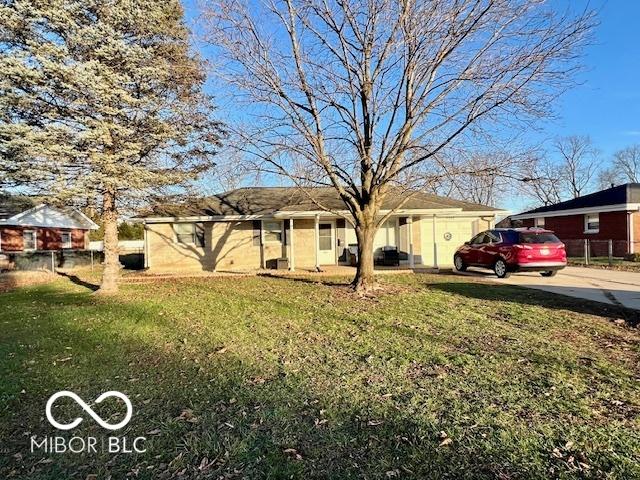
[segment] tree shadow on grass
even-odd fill
[[[88,282],[82,279],[76,275],[71,273],[60,271],[55,272],[61,276],[66,278],[76,285],[81,286],[87,288],[92,291],[97,291],[101,285]]]
[[[351,281],[347,279],[341,279],[333,277],[319,276],[313,273],[305,274],[282,274],[267,272],[259,272],[256,276],[267,278],[301,283],[315,285],[321,285],[335,287],[347,287],[351,285]]]
[[[474,418],[455,418],[452,408],[443,408],[432,417],[415,415],[410,404],[405,408],[372,389],[364,398],[362,385],[351,395],[345,378],[339,394],[329,386],[323,386],[312,370],[294,368],[281,361],[252,358],[202,340],[200,331],[179,331],[173,319],[158,315],[160,306],[103,300],[95,305],[85,293],[62,293],[50,286],[11,296],[14,314],[0,313],[6,339],[0,346],[0,433],[10,454],[0,458],[0,475],[36,479],[86,478],[88,474],[116,478],[160,479],[169,478],[449,478],[461,479],[504,478],[545,478],[548,473],[550,449],[556,439],[513,438],[498,432],[492,440],[484,440],[480,434],[442,446],[442,429],[473,428]],[[100,430],[87,415],[79,427],[68,434],[54,430],[43,418],[45,401],[52,393],[67,388],[88,402],[107,390],[120,390],[131,398],[134,409],[133,419],[117,436],[147,436],[147,453],[114,455],[30,454],[28,436],[105,436],[113,433]],[[77,405],[61,403],[54,413],[60,422],[82,415]],[[94,407],[103,419],[119,415],[119,404]]]
[[[529,288],[511,285],[489,284],[484,282],[469,280],[468,276],[463,280],[455,281],[455,277],[451,276],[436,277],[436,281],[425,281],[429,288],[481,300],[508,302],[513,302],[528,305],[538,306],[551,309],[567,310],[582,314],[596,315],[616,320],[624,320],[629,326],[637,326],[640,322],[640,312],[620,306],[607,304],[550,292],[537,290]]]

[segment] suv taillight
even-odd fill
[[[513,245],[518,249],[525,250],[530,250],[534,248],[528,245],[518,244]]]

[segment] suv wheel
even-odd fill
[[[557,270],[552,270],[554,271],[547,271],[541,272],[541,275],[544,277],[553,277],[557,274]]]
[[[494,271],[497,277],[500,278],[507,278],[510,276],[510,272],[508,271],[506,262],[502,259],[499,259],[495,262],[494,267]]]
[[[466,271],[467,267],[467,266],[460,255],[455,255],[454,258],[454,266],[456,270],[462,272]]]

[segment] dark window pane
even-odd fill
[[[524,232],[520,234],[520,243],[531,244],[559,243],[561,243],[559,239],[553,234],[549,233],[536,233]]]
[[[71,234],[68,232],[62,232],[61,235],[61,243],[62,248],[70,248],[72,247]]]
[[[319,250],[332,250],[332,224],[319,224]]]
[[[253,231],[252,236],[252,240],[253,246],[260,246],[261,244],[261,221],[259,220],[254,220],[252,223]]]
[[[282,238],[282,223],[279,221],[265,221],[264,224],[265,231],[264,234],[264,238],[266,242],[281,242]]]
[[[24,242],[23,249],[28,250],[32,250],[36,249],[36,236],[35,232],[31,231],[26,231],[24,232],[23,233],[23,240]]]
[[[331,237],[325,237],[321,236],[320,238],[319,236],[319,249],[324,251],[331,250],[332,248],[331,241]]]
[[[193,235],[191,234],[177,234],[177,242],[183,244],[193,244]]]
[[[205,243],[205,235],[204,224],[200,223],[196,223],[198,224],[195,224],[195,245],[200,247],[204,247]]]

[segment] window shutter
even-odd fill
[[[196,246],[204,247],[205,245],[205,233],[204,224],[202,223],[196,223],[194,227],[194,242]]]
[[[253,224],[253,233],[252,242],[253,246],[260,246],[261,244],[261,221],[259,220],[255,220],[251,223]]]
[[[282,233],[284,240],[284,244],[288,246],[290,241],[289,236],[290,238],[289,231],[289,225],[290,225],[289,221],[283,221],[283,228]]]

